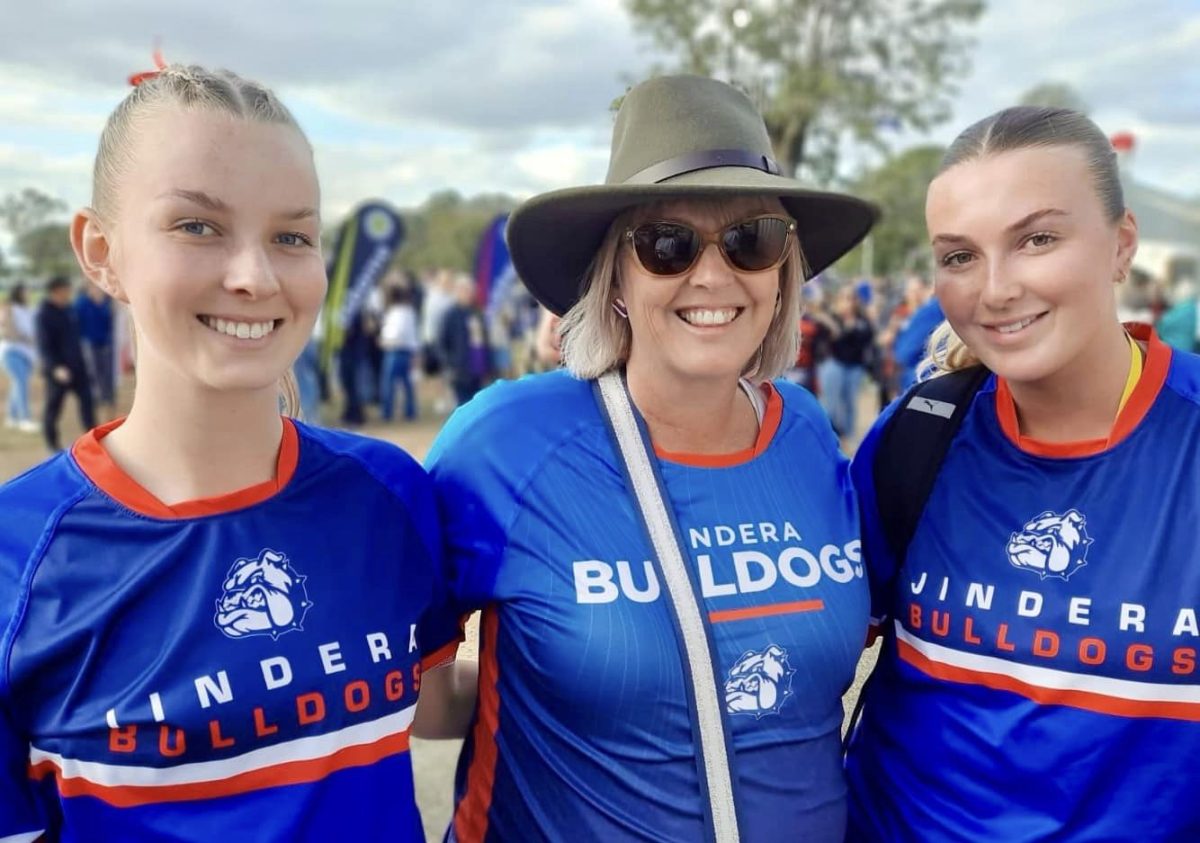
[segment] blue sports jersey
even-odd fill
[[[424,839],[414,801],[408,739],[422,670],[451,657],[458,626],[444,608],[439,526],[429,480],[419,465],[393,445],[285,421],[276,480],[225,497],[166,507],[128,477],[106,456],[100,439],[119,422],[85,435],[73,448],[0,488],[0,840],[90,841],[223,840],[299,841]]]
[[[696,764],[687,683],[668,601],[591,384],[560,371],[493,386],[453,415],[427,461],[447,524],[449,569],[457,599],[467,608],[482,608],[480,693],[475,725],[460,759],[455,816],[448,837],[458,841],[688,841],[705,839],[703,794]],[[745,453],[700,459],[659,453],[659,467],[714,640],[714,672],[722,685],[733,748],[730,762],[742,840],[841,841],[844,829],[845,793],[840,756],[841,695],[851,681],[867,630],[868,592],[859,554],[857,511],[849,475],[827,420],[807,391],[782,383],[770,393],[758,443]]]
[[[1194,841],[1200,839],[1200,802],[1194,795],[1200,746],[1200,692],[1196,673],[1200,579],[1200,357],[1172,352],[1147,332],[1137,334],[1149,343],[1145,371],[1106,441],[1055,445],[1021,440],[1007,385],[993,377],[974,399],[941,469],[900,571],[880,534],[871,470],[884,417],[875,426],[855,460],[854,473],[864,511],[864,543],[875,611],[888,633],[848,759],[853,841]]]

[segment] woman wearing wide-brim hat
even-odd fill
[[[434,446],[428,461],[443,507],[455,598],[467,609],[482,608],[480,680],[475,722],[461,757],[452,840],[841,841],[846,813],[840,751],[841,695],[851,681],[867,630],[868,596],[859,557],[857,512],[844,458],[816,402],[798,386],[770,382],[795,360],[801,283],[857,244],[877,217],[873,207],[852,197],[812,191],[778,174],[763,121],[748,98],[727,84],[696,77],[662,77],[630,90],[617,116],[607,183],[531,198],[509,220],[508,239],[515,268],[529,288],[562,322],[564,370],[495,385],[455,413]]]

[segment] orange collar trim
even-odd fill
[[[243,509],[268,499],[286,487],[294,474],[298,461],[299,446],[296,428],[291,419],[282,418],[283,432],[274,479],[216,497],[182,502],[171,505],[163,503],[126,473],[112,460],[100,441],[124,422],[123,417],[98,427],[78,439],[71,449],[71,454],[82,471],[96,486],[123,506],[143,515],[161,519],[182,519],[216,515]]]
[[[655,446],[655,455],[663,460],[694,467],[709,468],[722,468],[736,466],[750,461],[765,451],[771,443],[781,421],[783,404],[781,395],[768,381],[759,385],[766,401],[766,407],[757,438],[753,446],[729,454],[697,454],[682,452],[670,452]]]
[[[1125,327],[1133,339],[1147,344],[1147,354],[1141,377],[1125,405],[1118,413],[1108,437],[1071,442],[1047,442],[1022,435],[1019,429],[1016,409],[1009,386],[1003,378],[996,378],[995,403],[997,416],[1004,435],[1019,449],[1032,455],[1051,457],[1082,457],[1096,455],[1115,446],[1129,436],[1137,427],[1150,409],[1164,385],[1170,367],[1171,348],[1160,341],[1151,326],[1130,322]]]

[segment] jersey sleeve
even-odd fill
[[[875,422],[858,448],[851,465],[851,477],[858,499],[864,562],[866,566],[871,598],[871,623],[873,627],[882,627],[891,615],[895,579],[898,574],[898,563],[887,544],[881,520],[874,479],[874,466],[883,429],[897,407],[898,401],[888,407]]]
[[[512,459],[494,424],[480,417],[475,400],[454,413],[431,448],[426,464],[433,481],[438,507],[444,527],[445,562],[452,595],[458,606],[467,612],[481,609],[495,599],[496,579],[508,539],[508,532],[518,511],[521,479],[516,477]]]

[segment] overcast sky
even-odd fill
[[[466,194],[503,191],[517,196],[603,179],[611,127],[610,103],[654,61],[647,43],[635,35],[619,0],[479,0],[412,3],[407,0],[294,0],[288,4],[219,0],[198,4],[165,3],[160,0],[45,0],[31,4],[7,0],[0,38],[0,195],[32,185],[77,205],[88,201],[92,157],[104,118],[126,91],[129,73],[148,68],[154,39],[160,37],[167,60],[224,66],[273,86],[296,115],[315,145],[326,219],[336,218],[362,199],[379,195],[403,207],[419,204],[431,191],[452,188]],[[1138,144],[1132,165],[1140,179],[1185,196],[1200,197],[1200,0],[993,0],[976,29],[972,73],[962,81],[952,120],[929,136],[897,138],[899,146],[926,140],[947,141],[970,122],[1003,107],[1040,81],[1065,81],[1080,93],[1105,132],[1132,131]]]

